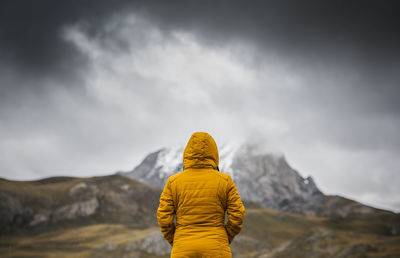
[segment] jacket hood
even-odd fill
[[[183,163],[184,169],[195,168],[206,168],[217,169],[219,162],[219,158],[218,149],[216,144],[212,136],[207,133],[203,132],[194,132],[186,145],[183,156]]]

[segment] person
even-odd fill
[[[157,214],[158,224],[164,237],[172,245],[171,257],[177,258],[188,257],[233,257],[229,246],[234,238],[241,230],[245,215],[245,209],[234,183],[230,175],[220,172],[218,167],[219,161],[218,148],[213,138],[207,132],[194,132],[190,138],[183,153],[183,171],[175,174],[168,178],[161,195]],[[225,212],[227,216],[227,222],[225,225]]]

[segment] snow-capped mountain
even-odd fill
[[[260,153],[256,145],[237,142],[222,145],[219,149],[220,171],[231,175],[237,186],[239,193],[243,200],[251,201],[273,209],[288,211],[305,214],[315,214],[315,210],[314,206],[318,206],[324,201],[324,196],[315,184],[311,177],[304,178],[296,171],[289,166],[283,154],[271,153]],[[167,148],[163,148],[147,155],[145,159],[136,167],[130,171],[122,174],[139,181],[160,187],[163,187],[170,175],[182,171],[183,167],[183,156],[184,146],[175,145]]]
[[[372,212],[373,208],[339,196],[327,196],[320,191],[311,177],[304,178],[288,164],[284,155],[280,153],[261,151],[258,145],[241,142],[234,142],[219,146],[219,167],[221,172],[231,175],[237,187],[242,200],[251,202],[268,208],[306,215],[321,216],[336,216],[345,217],[351,214]],[[163,188],[169,176],[183,170],[183,154],[185,146],[176,145],[167,148],[163,148],[147,155],[143,161],[130,172],[120,172],[120,174],[157,187]]]
[[[145,159],[136,167],[131,172],[123,173],[123,174],[139,181],[161,187],[163,187],[166,182],[168,177],[183,170],[183,154],[185,146],[175,145],[174,146],[163,148],[147,155]],[[235,169],[232,169],[232,164],[234,163],[235,157],[242,145],[236,141],[235,143],[223,144],[219,150],[219,157],[220,161],[219,164],[220,171],[231,175],[235,181]]]

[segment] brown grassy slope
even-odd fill
[[[96,257],[96,255],[108,255],[111,257],[122,257],[136,252],[142,255],[150,255],[143,251],[127,251],[127,245],[146,236],[150,231],[158,230],[157,228],[139,229],[129,228],[128,226],[119,224],[97,224],[94,225],[72,228],[65,230],[57,230],[49,232],[44,232],[33,237],[19,236],[9,237],[3,236],[0,240],[0,257]],[[166,256],[155,256],[158,257],[168,257]]]
[[[1,233],[8,233],[16,231],[24,231],[47,230],[51,227],[60,227],[79,226],[97,223],[125,223],[134,224],[138,227],[145,227],[157,225],[154,211],[158,205],[161,189],[130,179],[117,175],[100,177],[80,178],[58,177],[35,181],[13,181],[0,179],[0,225]],[[39,214],[45,218],[41,223],[34,223],[35,219]]]
[[[400,216],[397,214],[373,214],[359,215],[348,218],[333,218],[307,217],[265,209],[246,209],[246,218],[241,234],[258,240],[262,242],[266,248],[262,251],[257,253],[254,257],[322,257],[400,257],[400,237],[399,233],[393,234],[393,227],[400,224]]]
[[[235,257],[400,257],[400,236],[389,235],[381,227],[387,228],[391,225],[391,221],[386,222],[378,222],[378,226],[373,226],[374,221],[370,219],[354,218],[351,222],[346,219],[333,221],[327,218],[307,217],[261,208],[247,208],[245,221],[242,231],[235,239],[231,247]],[[82,226],[61,230],[59,229],[30,236],[0,237],[0,257],[7,257],[11,250],[12,257],[128,257],[133,254],[143,257],[169,257],[164,255],[157,256],[153,253],[149,253],[147,249],[136,249],[128,250],[128,245],[144,237],[153,230],[160,231],[155,226],[147,229],[139,229],[120,224],[95,224],[97,225]],[[111,248],[100,248],[107,245]]]

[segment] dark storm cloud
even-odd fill
[[[165,27],[188,29],[194,29],[206,33],[213,32],[213,37],[225,41],[235,37],[246,37],[257,42],[263,46],[271,46],[287,50],[291,54],[300,51],[312,57],[320,58],[319,54],[325,52],[324,56],[335,56],[338,51],[344,51],[342,54],[358,55],[374,57],[374,59],[364,61],[398,63],[397,59],[399,52],[398,44],[400,40],[398,29],[400,22],[398,18],[398,1],[285,1],[230,1],[213,3],[202,1],[183,1],[179,3],[165,5],[162,1],[146,7],[154,19],[159,19]],[[345,51],[349,49],[353,51]]]
[[[128,8],[144,11],[154,19],[160,21],[160,25],[174,29],[183,29],[196,30],[207,34],[212,33],[212,38],[227,40],[233,37],[246,37],[264,46],[274,46],[295,53],[300,50],[304,53],[319,58],[319,54],[336,56],[338,50],[345,51],[342,53],[366,58],[365,62],[380,63],[398,63],[400,37],[398,30],[400,23],[398,17],[399,1],[254,1],[167,1],[136,1],[71,1],[2,1],[0,8],[1,21],[0,26],[1,30],[0,39],[3,55],[24,65],[36,69],[59,69],[63,59],[76,54],[75,50],[60,37],[60,28],[80,20],[93,24],[93,29],[100,29],[103,21],[108,19],[112,15]]]
[[[203,39],[208,39],[211,43],[223,45],[227,41],[238,38],[247,39],[263,48],[271,48],[284,52],[296,62],[296,58],[313,62],[317,65],[338,61],[364,68],[380,74],[391,73],[384,68],[393,65],[399,65],[400,34],[398,30],[400,24],[397,13],[399,5],[397,1],[233,1],[102,1],[2,1],[0,5],[0,51],[2,63],[11,64],[28,73],[63,76],[67,78],[76,73],[87,60],[77,52],[75,48],[61,37],[62,28],[79,21],[88,23],[92,33],[100,33],[104,22],[114,14],[128,10],[146,13],[163,28],[175,30],[179,29],[193,31],[198,34],[203,34]],[[387,89],[389,96],[394,89]]]
[[[80,69],[82,69],[86,61],[84,57],[70,44],[62,39],[62,29],[66,26],[81,21],[97,25],[92,27],[94,31],[101,28],[103,22],[107,20],[111,15],[120,10],[126,5],[125,1],[53,1],[49,0],[7,1],[0,2],[0,59],[3,65],[11,66],[22,74],[27,77],[58,77],[65,80],[69,80],[71,76],[76,76]]]
[[[365,95],[379,95],[380,107],[384,111],[399,113],[400,109],[399,103],[400,91],[398,84],[400,77],[400,40],[398,11],[400,7],[400,3],[395,1],[289,1],[239,1],[219,2],[211,4],[201,1],[184,1],[178,4],[165,5],[159,2],[147,7],[150,15],[166,28],[189,30],[193,30],[211,44],[223,45],[233,39],[243,39],[255,44],[260,48],[260,55],[264,49],[271,49],[290,59],[289,62],[299,65],[306,64],[307,68],[320,69],[330,69],[336,71],[351,71],[365,77],[367,84],[353,87],[362,87]]]

